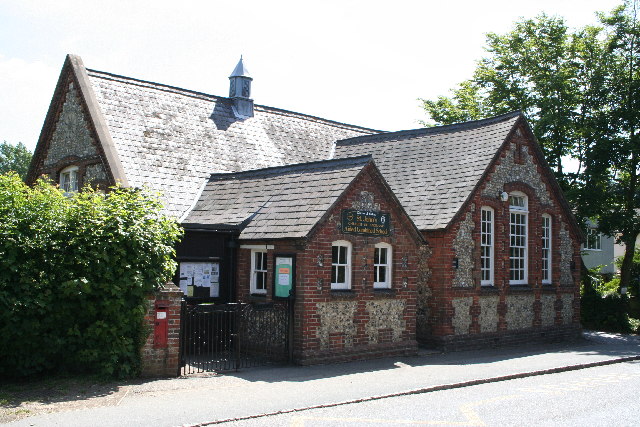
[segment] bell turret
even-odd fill
[[[243,119],[255,116],[254,115],[253,110],[253,101],[251,98],[251,86],[252,78],[244,64],[242,56],[232,73],[229,77],[230,81],[230,87],[229,96],[232,100],[234,113],[237,118]]]

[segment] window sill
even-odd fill
[[[459,290],[470,290],[474,289],[474,286],[470,285],[452,285],[452,289]]]
[[[266,293],[251,293],[250,296],[252,298],[257,298],[266,299],[267,295]]]
[[[515,291],[525,291],[532,290],[532,288],[530,284],[509,284],[509,289]]]
[[[374,295],[381,296],[395,296],[397,292],[395,289],[389,288],[373,288],[373,291]]]
[[[494,285],[481,285],[480,290],[481,292],[486,293],[498,293],[499,291],[499,289]]]
[[[329,292],[332,297],[341,298],[355,298],[357,293],[350,289],[333,289]]]

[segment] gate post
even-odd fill
[[[294,318],[295,314],[294,310],[295,304],[295,293],[292,289],[287,300],[287,337],[286,339],[288,363],[292,365],[294,358]]]
[[[168,282],[154,294],[148,297],[148,306],[145,321],[149,332],[145,343],[141,350],[141,359],[142,365],[141,376],[176,376],[179,370],[181,300],[183,295],[182,291],[171,282]]]
[[[235,344],[234,342],[235,357],[235,371],[237,372],[240,367],[241,356],[240,352],[241,350],[242,330],[244,325],[242,323],[243,319],[242,312],[242,304],[236,302],[235,307],[234,314]]]

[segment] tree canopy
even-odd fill
[[[593,218],[604,234],[615,235],[627,246],[621,274],[622,288],[628,284],[636,237],[640,231],[640,169],[640,51],[637,0],[631,0],[607,13],[598,13],[601,26],[588,26],[574,30],[569,29],[562,18],[543,15],[516,23],[511,31],[505,34],[488,33],[486,45],[487,55],[479,61],[472,77],[455,88],[449,97],[441,96],[434,100],[423,100],[423,107],[431,119],[426,125],[451,123],[482,118],[520,109],[528,118],[550,165],[569,199],[573,203],[579,218]]]
[[[32,153],[27,149],[25,145],[20,142],[13,146],[5,141],[0,144],[0,174],[6,173],[11,171],[15,172],[24,180],[29,167],[32,156]]]

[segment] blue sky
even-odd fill
[[[516,20],[533,17],[543,12],[564,17],[572,28],[596,22],[595,11],[608,11],[622,2],[609,0],[543,0],[523,2],[501,0],[436,2],[430,1],[376,1],[325,0],[320,2],[288,1],[184,1],[0,0],[0,141],[22,142],[34,149],[65,55],[71,53],[81,55],[86,67],[223,96],[228,92],[228,77],[242,53],[253,78],[253,97],[256,103],[384,130],[398,130],[419,127],[418,120],[425,118],[416,99],[444,95],[456,84],[470,76],[477,60],[482,58],[486,32],[508,32]]]

